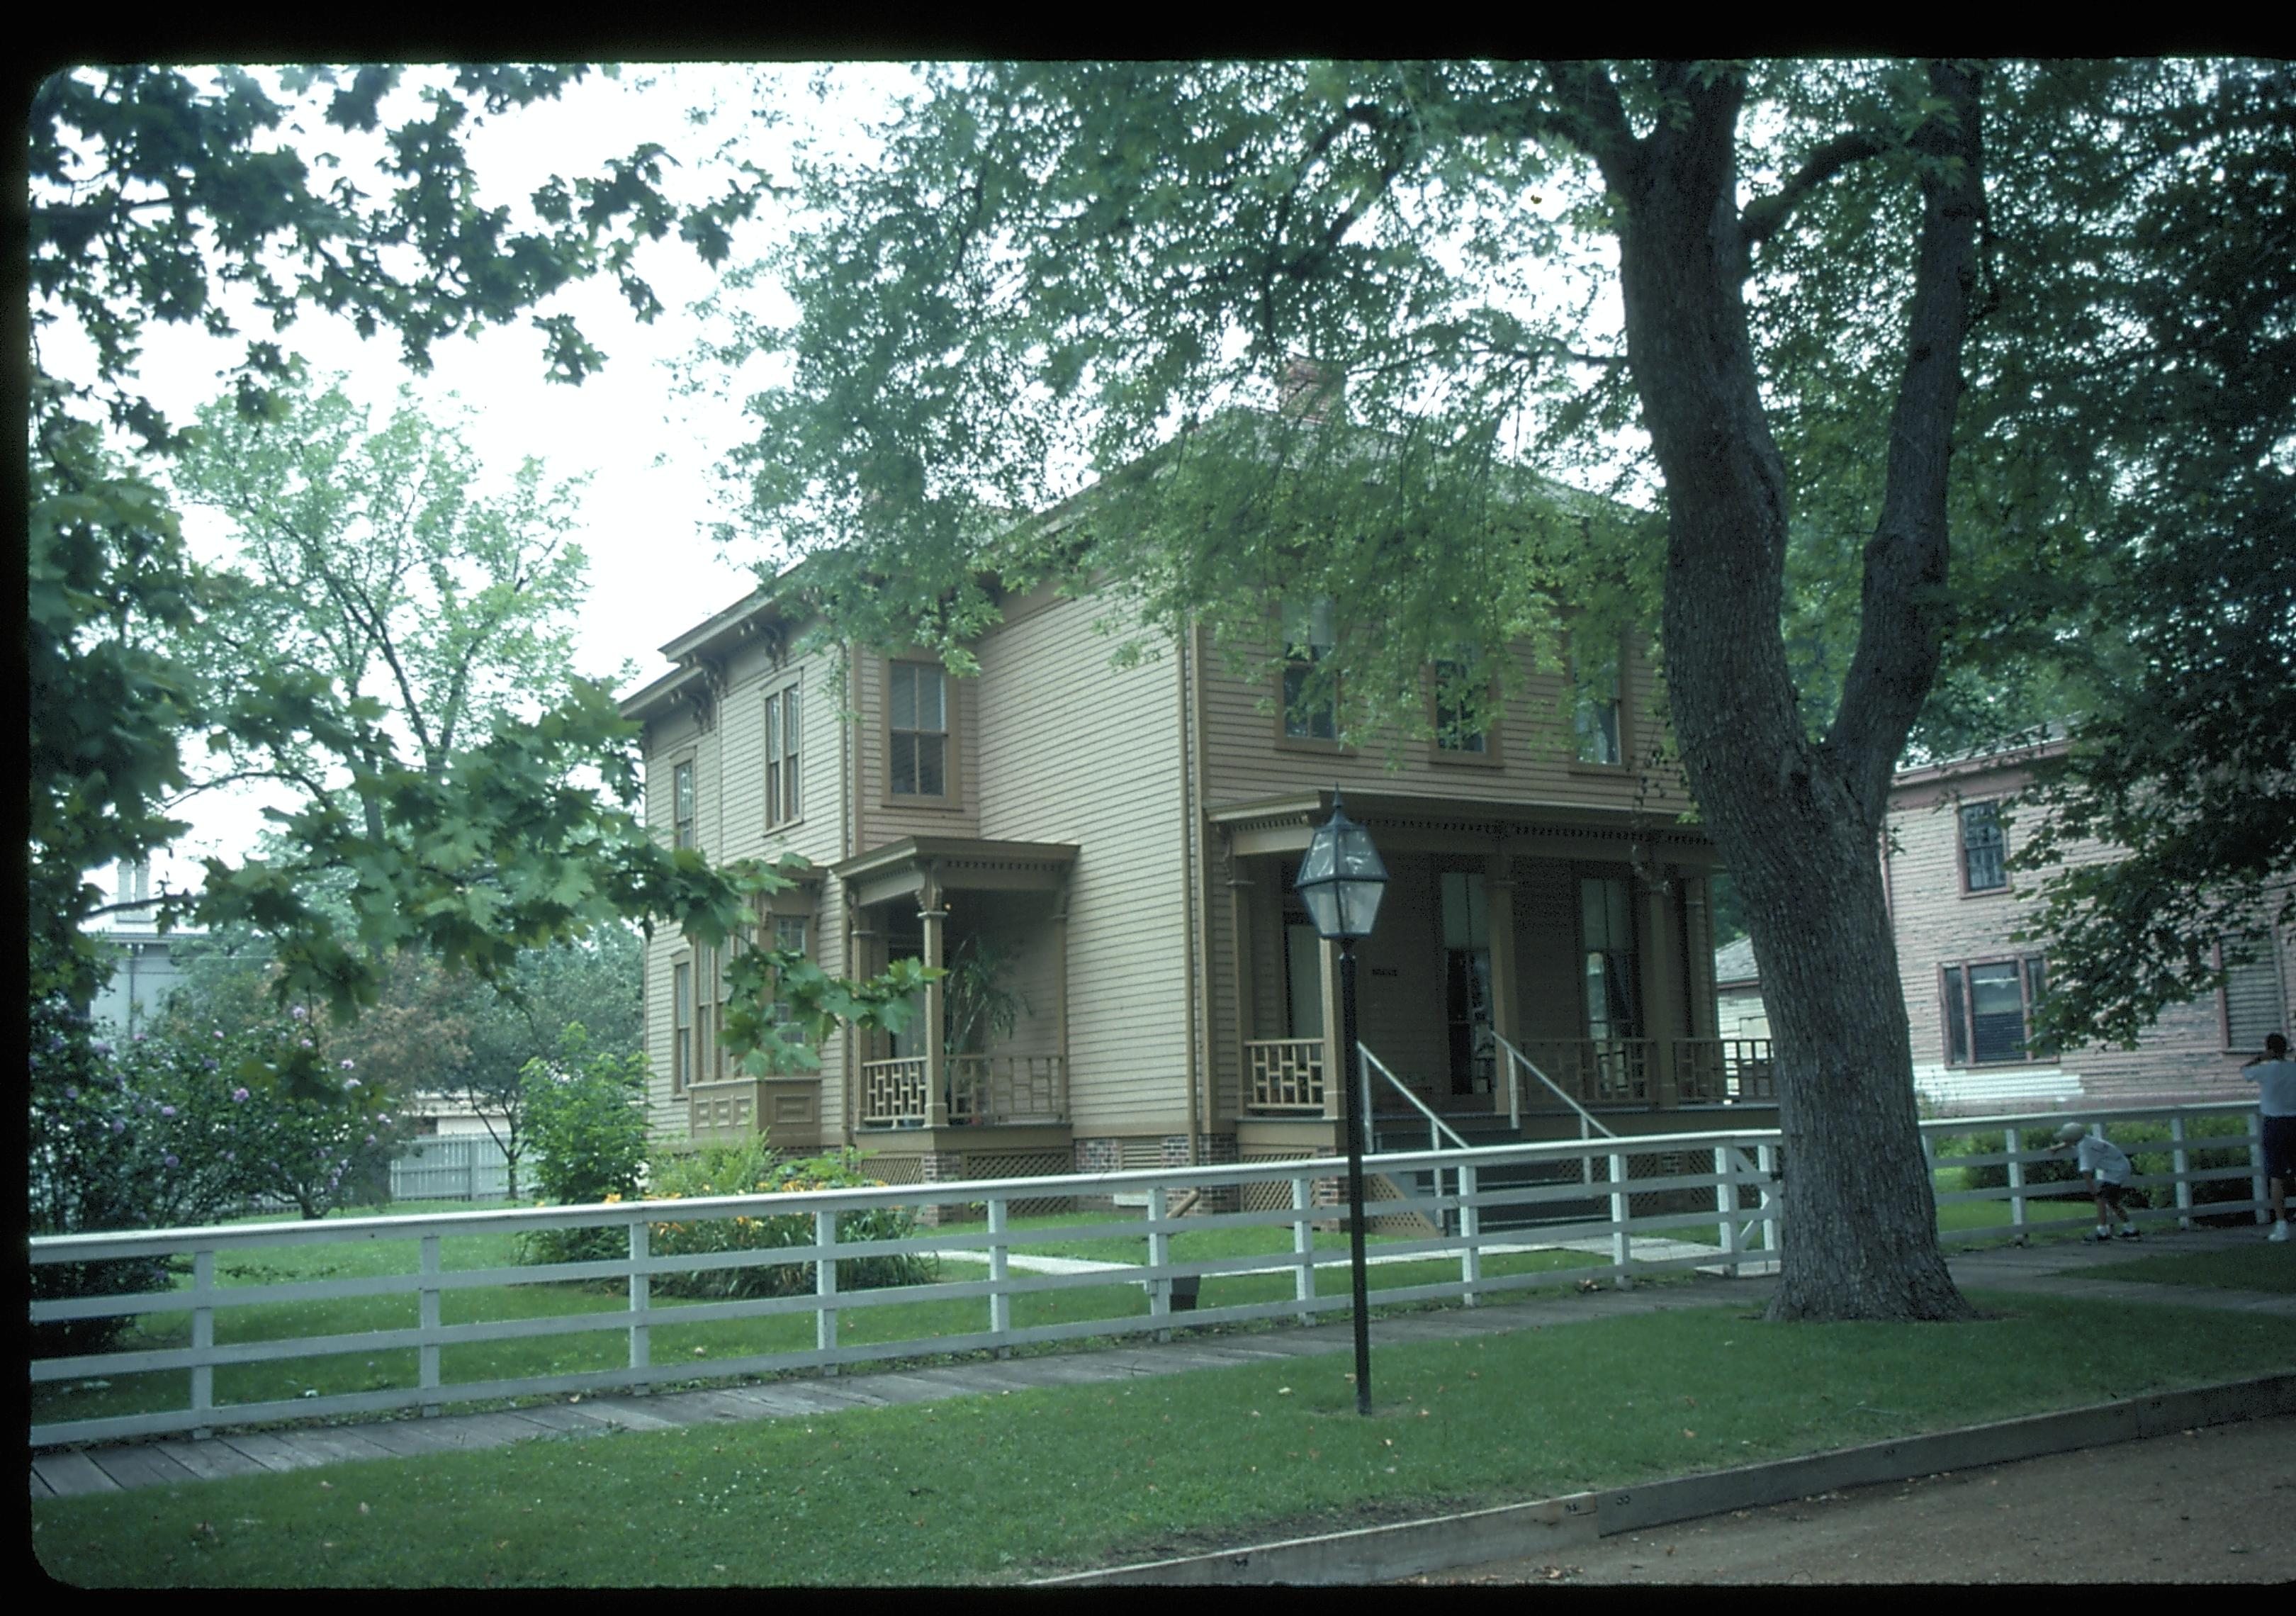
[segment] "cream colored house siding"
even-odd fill
[[[1013,603],[1006,622],[978,646],[981,677],[965,682],[973,726],[978,835],[993,839],[1075,845],[1080,849],[1070,879],[1068,936],[1070,1111],[1075,1135],[1186,1130],[1186,1018],[1192,999],[1184,926],[1182,845],[1185,821],[1176,652],[1119,671],[1111,664],[1114,641],[1092,630],[1108,601],[1040,598]]]
[[[791,850],[824,869],[841,858],[844,736],[827,653],[777,663],[763,640],[729,658],[706,726],[686,711],[649,722],[646,735],[646,823],[666,845],[673,836],[673,767],[686,756],[696,760],[696,827],[699,845],[714,864]],[[660,924],[646,953],[646,1015],[649,1088],[658,1133],[673,1140],[688,1136],[689,1117],[683,1099],[671,1103],[672,963],[692,956],[690,947],[675,925]],[[800,819],[769,831],[766,825],[764,701],[794,684],[801,686]],[[832,973],[844,972],[844,925],[835,882],[824,879],[808,941],[815,959]],[[833,1038],[824,1050],[822,1113],[826,1131],[834,1132],[841,1104],[841,1042]]]
[[[1207,799],[1214,805],[1332,786],[1386,793],[1409,793],[1467,801],[1555,804],[1632,810],[1640,783],[1636,766],[1646,758],[1654,728],[1655,674],[1639,652],[1627,662],[1621,697],[1628,717],[1622,739],[1630,764],[1610,767],[1576,765],[1573,717],[1562,673],[1533,669],[1527,647],[1514,651],[1528,682],[1523,694],[1507,702],[1496,725],[1499,766],[1437,759],[1426,741],[1402,741],[1397,751],[1395,773],[1388,771],[1390,734],[1375,733],[1349,750],[1282,736],[1278,681],[1238,679],[1217,656],[1206,670]],[[1669,820],[1687,804],[1677,774],[1670,770],[1657,778],[1641,807]]]

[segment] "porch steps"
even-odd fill
[[[1593,1192],[1585,1199],[1553,1200],[1529,1205],[1485,1207],[1480,1226],[1488,1231],[1599,1221],[1610,1217],[1607,1190]],[[1479,1187],[1483,1193],[1578,1181],[1579,1169],[1575,1161],[1485,1166],[1479,1175]],[[1483,1113],[1446,1116],[1443,1121],[1472,1147],[1528,1142],[1528,1131],[1511,1128],[1504,1117]],[[1373,1149],[1424,1149],[1425,1119],[1414,1113],[1395,1113],[1374,1118]],[[1406,1202],[1430,1200],[1438,1194],[1434,1169],[1407,1173],[1382,1171],[1379,1177]],[[1433,1233],[1452,1233],[1457,1211],[1431,1207],[1414,1214]]]

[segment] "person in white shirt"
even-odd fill
[[[2056,1150],[2076,1149],[2076,1170],[2090,1181],[2096,1206],[2097,1226],[2085,1239],[2097,1243],[2114,1237],[2107,1218],[2118,1219],[2120,1238],[2134,1240],[2140,1237],[2122,1204],[2122,1191],[2133,1170],[2128,1156],[2118,1146],[2077,1122],[2068,1122],[2058,1131]]]
[[[2242,1066],[2243,1076],[2260,1086],[2259,1101],[2266,1171],[2268,1179],[2272,1226],[2268,1239],[2276,1243],[2290,1240],[2286,1202],[2288,1184],[2296,1178],[2296,1061],[2289,1060],[2289,1044],[2284,1035],[2275,1033],[2267,1038],[2265,1050]]]

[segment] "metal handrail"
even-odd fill
[[[1508,1072],[1511,1126],[1520,1128],[1520,1101],[1514,1070],[1517,1064],[1528,1070],[1569,1107],[1581,1120],[1581,1139],[1587,1137],[1589,1128],[1609,1137],[1619,1137],[1617,1134],[1587,1112],[1577,1100],[1556,1084],[1513,1045],[1493,1029],[1484,1028],[1482,1031],[1511,1057]]]
[[[1430,1123],[1430,1149],[1439,1149],[1438,1136],[1447,1136],[1456,1147],[1469,1148],[1468,1142],[1414,1095],[1371,1049],[1358,1042],[1358,1049],[1365,1069],[1363,1072],[1363,1112],[1367,1125],[1372,1116],[1369,1071],[1375,1068]]]

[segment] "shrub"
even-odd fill
[[[2134,1176],[2163,1176],[2175,1170],[2167,1121],[2109,1123],[2105,1135],[2129,1155]],[[2187,1125],[2188,1166],[2194,1170],[2247,1164],[2249,1158],[2244,1145],[2206,1147],[2202,1140],[2240,1136],[2249,1128],[2249,1120],[2236,1114],[2198,1118]],[[2023,1176],[2027,1190],[2059,1185],[2070,1191],[2080,1184],[2070,1152],[2025,1164]],[[2003,1148],[2003,1129],[1977,1135],[1943,1136],[1934,1142],[1939,1167],[1950,1168],[1956,1157],[1997,1153]],[[2245,1178],[2196,1183],[2192,1188],[2194,1205],[2247,1199],[2251,1192]],[[2007,1185],[2006,1165],[1996,1163],[1960,1169],[1969,1189],[1998,1189]],[[2132,1206],[2173,1207],[2174,1186],[2163,1185],[2130,1190],[2126,1198]],[[2022,1128],[2020,1144],[2029,1153],[2046,1150],[2055,1144],[2055,1127]]]
[[[862,1172],[853,1151],[778,1161],[762,1138],[710,1146],[673,1158],[660,1166],[647,1198],[649,1202],[744,1194],[783,1194],[823,1189],[878,1186],[882,1182]],[[652,1224],[651,1248],[656,1254],[686,1256],[809,1246],[816,1241],[813,1214],[800,1212],[780,1215],[722,1217]],[[660,1293],[715,1299],[802,1294],[816,1285],[814,1263],[783,1263],[655,1276],[652,1287]],[[840,1259],[836,1268],[839,1288],[858,1290],[929,1283],[938,1275],[933,1260],[918,1253]],[[914,1214],[904,1207],[841,1212],[836,1223],[840,1241],[887,1241],[911,1238],[917,1232]]]
[[[578,1205],[635,1198],[644,1169],[647,1136],[644,1106],[645,1058],[591,1050],[585,1030],[577,1022],[565,1029],[557,1066],[532,1061],[526,1069],[528,1127],[537,1153],[535,1177],[547,1202]],[[626,1238],[618,1227],[533,1231],[521,1236],[521,1256],[528,1262],[546,1263],[608,1259],[627,1253]]]

